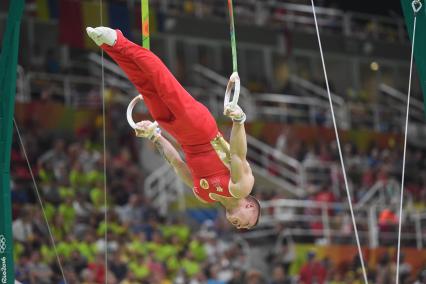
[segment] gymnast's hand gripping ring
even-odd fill
[[[127,108],[127,120],[130,126],[134,129],[140,129],[134,121],[132,117],[133,110],[136,105],[139,101],[143,101],[143,98],[140,94],[134,98],[129,104]],[[155,120],[154,124],[157,126],[158,126],[158,124]]]
[[[240,80],[239,76],[237,72],[234,72],[231,76],[227,86],[225,95],[224,106],[225,107],[229,104],[232,90],[234,87],[234,95],[232,100],[231,107],[235,107],[237,104],[239,99],[240,91]]]

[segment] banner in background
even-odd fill
[[[81,2],[73,0],[60,0],[59,7],[59,40],[61,44],[67,45],[73,48],[78,48],[83,49],[85,45],[83,34],[83,18]]]
[[[86,34],[85,28],[89,26],[92,27],[102,26],[109,26],[108,12],[108,8],[106,3],[101,6],[99,1],[94,2],[92,1],[83,1],[82,4],[83,21],[82,28],[82,35],[84,39],[84,48],[98,50],[99,48]],[[102,19],[101,16],[101,7],[102,9]]]
[[[60,43],[67,45],[74,48],[85,49],[93,49],[98,50],[98,48],[86,34],[85,30],[87,26],[96,27],[101,25],[101,5],[99,1],[63,0],[59,0],[59,19]],[[130,12],[126,3],[110,3],[104,0],[102,7],[102,25],[116,29],[120,29],[126,37],[131,38]],[[41,5],[39,14],[42,19],[52,15],[49,7],[53,6],[48,4],[49,0],[37,0]],[[139,18],[141,17],[139,10]]]
[[[59,11],[59,4],[57,0],[36,0],[35,2],[36,6],[36,10],[37,18],[44,21],[48,21],[52,19],[58,19]]]
[[[130,13],[126,3],[117,3],[113,2],[108,4],[108,9],[109,27],[113,28],[114,29],[120,29],[123,33],[128,39],[132,40],[131,30],[132,30],[130,22]]]

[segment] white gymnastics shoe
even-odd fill
[[[99,46],[103,44],[106,44],[110,46],[113,46],[117,40],[117,35],[116,31],[110,28],[106,27],[98,27],[94,28],[90,27],[87,27],[86,30],[89,37]]]

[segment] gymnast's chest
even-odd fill
[[[194,184],[193,190],[195,195],[201,200],[209,203],[216,202],[212,197],[214,194],[227,197],[232,197],[229,192],[229,186],[230,174],[222,174],[218,175],[212,177],[200,178],[195,179]]]

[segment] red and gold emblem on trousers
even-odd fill
[[[207,180],[205,179],[201,179],[200,182],[200,187],[207,190],[208,188],[209,190],[209,184]]]

